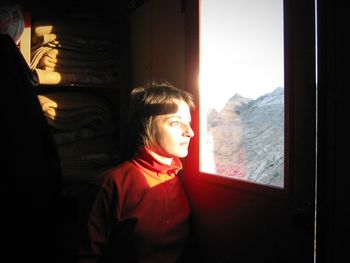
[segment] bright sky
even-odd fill
[[[208,107],[220,110],[229,99],[236,93],[254,99],[275,89],[284,86],[283,59],[283,0],[202,0],[201,11],[201,39],[200,92],[202,106],[206,102]]]

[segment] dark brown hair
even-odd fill
[[[129,156],[133,154],[138,147],[143,145],[150,146],[155,143],[152,132],[153,121],[156,116],[173,113],[177,111],[177,101],[184,101],[192,111],[195,107],[194,99],[192,94],[184,90],[179,89],[167,82],[159,83],[151,82],[143,86],[134,88],[131,92],[130,96],[129,119],[129,146],[128,148]]]

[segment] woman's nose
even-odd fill
[[[194,132],[190,125],[191,124],[187,124],[186,126],[185,124],[185,135],[191,138],[194,136]]]

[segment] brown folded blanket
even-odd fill
[[[38,68],[34,68],[34,72],[37,77],[40,84],[68,84],[66,85],[75,84],[84,84],[99,85],[114,84],[118,82],[118,75],[112,75],[107,72],[106,74],[87,74],[69,73],[52,71],[48,71],[42,70]]]
[[[60,34],[77,35],[81,37],[89,37],[99,39],[108,39],[113,41],[117,38],[118,34],[115,33],[119,31],[119,23],[113,23],[99,19],[87,19],[81,18],[77,19],[73,18],[66,18],[64,19],[59,19],[39,20],[34,23],[32,27],[34,29],[33,36],[34,43],[37,43],[36,38],[39,38],[45,34]]]
[[[68,131],[85,127],[89,127],[96,128],[105,126],[107,124],[112,122],[110,110],[106,106],[102,99],[85,92],[57,92],[37,96],[42,107],[43,112],[50,126],[58,130],[64,131]]]
[[[56,34],[43,34],[42,36],[38,37],[33,36],[32,41],[32,49],[35,49],[45,45],[49,43],[69,43],[70,45],[82,48],[90,48],[107,49],[105,50],[111,49],[113,50],[118,48],[118,43],[114,43],[110,41],[101,39],[98,39],[83,37],[76,36],[75,34],[70,35],[66,35],[60,34],[59,36]]]
[[[51,58],[62,58],[76,60],[96,61],[105,60],[111,60],[112,56],[111,57],[112,52],[104,52],[106,53],[100,52],[92,52],[88,53],[80,51],[72,51],[60,48],[50,48],[46,53],[45,51],[45,55]]]
[[[116,135],[107,135],[103,136],[94,137],[83,140],[77,141],[73,143],[60,145],[57,148],[60,156],[62,160],[68,160],[74,158],[79,159],[83,156],[88,154],[109,153],[114,153],[118,152],[116,141]]]
[[[75,67],[84,67],[102,69],[107,67],[111,67],[117,62],[117,58],[109,57],[108,59],[100,60],[102,59],[94,60],[90,60],[75,58],[67,58],[65,57],[53,58],[44,54],[42,58],[40,60],[37,66],[39,68],[43,68],[47,66],[50,67],[54,67],[57,65],[74,68]]]
[[[87,127],[80,128],[70,131],[59,132],[58,130],[52,132],[52,135],[57,146],[67,144],[69,144],[81,141],[85,141],[86,139],[107,135],[111,135],[115,136],[116,129],[116,125],[114,123],[110,122],[111,123],[107,122],[102,126],[98,127],[98,129],[95,129]]]

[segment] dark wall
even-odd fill
[[[341,262],[349,258],[347,249],[349,229],[349,202],[350,198],[348,189],[349,175],[348,167],[349,159],[348,149],[349,139],[348,111],[346,106],[349,99],[349,48],[350,44],[348,35],[349,21],[348,23],[349,8],[345,6],[345,2],[338,0],[318,0],[318,140],[317,207],[317,263]]]

